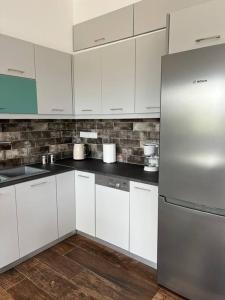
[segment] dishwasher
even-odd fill
[[[130,184],[129,180],[114,177],[105,175],[96,175],[96,237],[100,239],[125,250],[129,251],[129,220],[130,198]]]

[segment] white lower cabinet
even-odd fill
[[[96,237],[121,248],[129,251],[129,192],[121,191],[112,188],[96,185]]]
[[[0,269],[17,260],[19,257],[18,239],[17,224],[16,204],[15,195],[15,186],[3,188],[0,189]]]
[[[76,207],[76,228],[77,230],[92,236],[95,236],[95,175],[87,172],[75,171],[75,185]]]
[[[58,225],[59,237],[63,237],[63,236],[72,232],[75,231],[76,227],[76,214],[75,191],[75,180],[74,182],[75,172],[73,171],[65,173],[56,176],[57,190],[57,199],[58,221]]]
[[[56,180],[54,176],[44,178],[35,180],[16,185],[16,199],[17,205],[18,227],[19,238],[20,256],[22,257],[52,242],[58,238],[57,219],[56,192]]]
[[[158,223],[158,188],[159,187],[141,183],[131,182],[130,185],[130,252],[139,256],[156,264],[157,262],[157,245]]]

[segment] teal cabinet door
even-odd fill
[[[37,105],[36,80],[26,78],[4,75],[0,75],[0,113],[19,114],[37,114],[38,110]]]

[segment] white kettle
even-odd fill
[[[79,143],[75,144],[74,143],[73,152],[73,159],[76,160],[84,160],[86,156],[87,155],[86,150],[85,144]]]

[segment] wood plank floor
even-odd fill
[[[63,299],[120,300],[180,300],[181,298],[164,289],[159,287],[156,282],[156,271],[151,268],[113,250],[81,236],[75,235],[9,271],[0,275],[0,300],[30,300]]]

